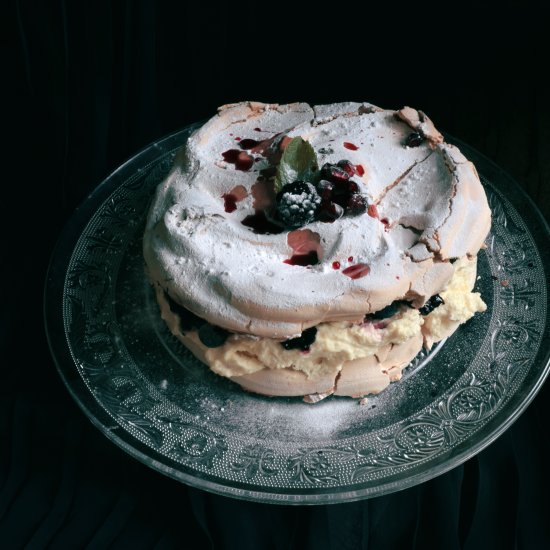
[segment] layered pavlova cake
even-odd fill
[[[424,112],[413,109],[384,110],[367,103],[342,103],[312,107],[304,103],[282,105],[247,102],[220,107],[218,114],[192,134],[165,181],[159,186],[150,209],[144,239],[144,254],[148,274],[155,289],[162,316],[174,335],[215,372],[251,391],[272,396],[305,396],[312,402],[328,395],[362,396],[378,392],[401,376],[401,371],[419,352],[452,334],[458,326],[486,308],[479,294],[472,291],[476,277],[476,257],[490,228],[491,216],[484,190],[474,167],[455,146],[446,143]]]

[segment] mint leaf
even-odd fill
[[[317,158],[314,150],[310,143],[300,137],[296,137],[289,142],[283,153],[275,175],[274,182],[275,192],[279,192],[286,184],[291,183],[297,180],[311,181],[318,168]]]

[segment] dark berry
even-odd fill
[[[359,188],[358,184],[354,181],[350,179],[347,185],[347,189],[350,194],[354,194],[359,192]]]
[[[331,223],[340,218],[344,213],[343,207],[338,204],[331,202],[323,202],[320,207],[317,213],[317,219],[322,222]]]
[[[295,182],[285,185],[277,195],[276,199],[279,218],[286,227],[295,228],[303,226],[313,221],[320,204],[321,204],[321,198],[312,184],[302,181],[295,181]]]
[[[350,176],[345,170],[338,166],[330,163],[325,163],[321,169],[320,176],[322,179],[326,179],[334,183],[339,183],[346,182],[349,180]]]
[[[436,294],[429,299],[420,309],[419,307],[419,312],[423,315],[427,315],[435,309],[441,305],[445,303],[439,294]]]
[[[345,160],[340,160],[337,164],[337,166],[341,168],[351,177],[357,174],[357,171],[355,166],[348,160],[343,159]]]
[[[170,310],[179,317],[179,323],[181,332],[186,332],[198,329],[207,322],[202,319],[176,302],[169,296],[167,292],[164,292],[165,299],[167,300]]]
[[[210,348],[214,348],[222,346],[230,335],[228,331],[220,327],[205,323],[200,328],[198,334],[200,341],[206,346]]]
[[[348,182],[342,182],[334,186],[332,196],[332,200],[343,207],[345,207],[351,195],[348,188]]]
[[[408,147],[416,147],[420,146],[423,142],[424,138],[421,134],[417,132],[414,132],[410,134],[406,137],[405,144]]]
[[[401,305],[410,305],[409,302],[398,300],[396,300],[381,310],[366,315],[365,318],[366,321],[372,321],[377,320],[386,319],[395,315],[399,310]]]
[[[294,338],[281,342],[281,344],[286,350],[299,349],[303,351],[308,351],[310,347],[315,341],[317,331],[316,327],[311,327],[311,328],[304,330],[299,337]]]
[[[334,187],[334,183],[327,180],[321,180],[317,185],[317,191],[323,201],[329,201],[331,200]]]
[[[358,194],[353,194],[349,199],[346,206],[346,213],[352,215],[358,215],[363,213],[367,210],[368,204],[367,206],[367,201],[364,195]]]
[[[370,321],[377,320],[385,319],[393,316],[399,311],[398,302],[394,302],[381,310],[367,315],[365,319]]]

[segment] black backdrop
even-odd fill
[[[422,549],[429,548],[540,549],[550,545],[548,406],[550,398],[547,384],[521,418],[490,447],[460,467],[423,485],[369,501],[321,507],[287,507],[245,503],[190,489],[143,466],[110,443],[86,420],[61,383],[48,351],[41,314],[42,290],[48,260],[58,235],[73,210],[110,171],[147,143],[187,124],[211,116],[218,105],[248,99],[282,103],[299,100],[320,103],[349,100],[367,101],[394,109],[408,104],[425,110],[440,128],[475,146],[514,175],[549,218],[550,149],[549,90],[543,79],[548,70],[548,14],[542,2],[412,2],[333,2],[318,6],[295,2],[83,2],[22,0],[7,2],[3,10],[7,44],[3,84],[5,151],[1,206],[2,241],[0,323],[0,548],[315,548]]]

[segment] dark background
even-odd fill
[[[145,467],[108,442],[85,418],[60,381],[47,347],[42,318],[42,291],[48,261],[59,232],[74,209],[114,168],[149,142],[188,124],[212,116],[218,105],[249,99],[271,102],[368,101],[390,109],[410,105],[424,110],[440,129],[469,143],[512,174],[550,219],[550,118],[548,109],[549,17],[543,1],[471,2],[333,2],[325,6],[288,2],[84,2],[20,0],[4,3],[5,51],[3,90],[5,156],[0,213],[2,229],[0,332],[0,548],[232,548],[537,549],[550,545],[548,404],[550,400],[548,384],[514,426],[478,456],[445,475],[405,491],[367,501],[327,507],[287,507],[249,504],[190,489]]]

